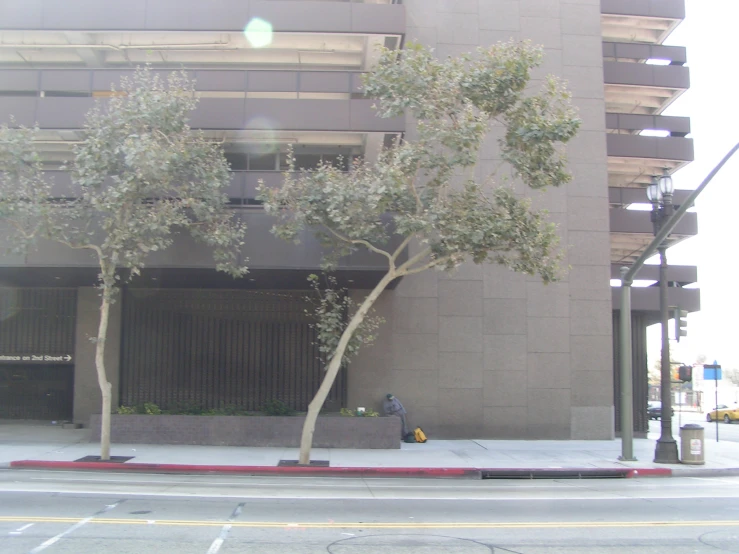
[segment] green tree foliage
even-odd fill
[[[342,334],[346,326],[347,315],[357,310],[347,288],[339,286],[337,279],[332,275],[325,276],[325,284],[321,287],[321,280],[318,275],[313,274],[308,277],[310,285],[313,290],[313,294],[305,299],[312,304],[311,308],[305,310],[306,314],[313,319],[312,328],[316,330],[317,338],[316,342],[322,363],[327,366],[336,351]],[[358,353],[362,346],[371,345],[376,339],[377,329],[385,322],[384,318],[377,316],[369,316],[364,318],[357,329],[348,342],[341,362],[345,364]]]
[[[510,187],[472,178],[482,144],[494,124],[504,127],[499,150],[515,179],[533,189],[559,186],[569,181],[562,146],[575,135],[580,125],[563,85],[550,76],[538,94],[527,93],[532,69],[541,64],[542,50],[527,43],[506,43],[479,50],[476,55],[440,60],[424,47],[412,43],[403,52],[384,50],[376,68],[365,77],[364,92],[376,101],[380,117],[412,116],[416,135],[384,150],[375,163],[357,162],[348,173],[325,163],[315,170],[296,173],[293,162],[281,188],[260,188],[266,210],[278,219],[272,231],[283,239],[296,241],[304,227],[316,230],[327,252],[325,266],[333,269],[341,257],[363,248],[386,258],[388,272],[342,327],[325,378],[308,411],[301,444],[300,463],[308,464],[315,420],[335,378],[351,340],[378,296],[394,279],[432,269],[452,270],[468,259],[476,263],[498,263],[525,274],[538,275],[546,282],[557,279],[559,255],[555,228]],[[408,259],[402,257],[410,244],[414,247]]]
[[[0,127],[0,224],[7,228],[7,241],[14,250],[23,251],[39,239],[50,239],[71,248],[88,250],[93,254],[100,267],[101,315],[96,344],[96,368],[103,399],[102,408],[101,459],[109,459],[109,418],[111,411],[111,386],[105,373],[104,350],[109,310],[120,283],[139,274],[150,254],[170,247],[178,233],[187,232],[212,250],[216,268],[238,277],[247,271],[239,265],[239,248],[243,243],[245,228],[227,209],[227,198],[223,192],[230,182],[228,165],[221,148],[188,126],[188,115],[197,105],[193,82],[184,74],[174,73],[163,79],[147,68],[136,70],[132,78],[125,78],[109,100],[100,102],[88,113],[83,131],[85,139],[74,149],[74,157],[69,167],[73,185],[79,191],[74,199],[58,198],[42,171],[42,160],[34,145],[35,129]]]

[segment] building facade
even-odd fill
[[[305,276],[319,268],[320,247],[308,233],[299,247],[280,242],[269,233],[271,221],[254,200],[257,181],[279,184],[288,146],[293,145],[300,166],[359,155],[371,161],[384,145],[400,136],[413,140],[413,122],[377,118],[360,88],[360,75],[375,64],[377,44],[396,49],[413,40],[433,47],[439,56],[459,55],[498,41],[529,40],[544,47],[544,64],[533,76],[537,83],[549,72],[566,79],[583,122],[579,135],[567,146],[573,181],[563,188],[532,194],[534,206],[547,209],[559,228],[569,270],[562,281],[547,286],[494,265],[465,265],[453,274],[431,272],[404,278],[381,296],[376,309],[386,320],[376,344],[364,350],[337,381],[326,408],[377,406],[388,391],[399,396],[410,413],[410,420],[435,437],[605,439],[616,431],[618,289],[610,286],[621,265],[632,263],[653,237],[649,213],[628,208],[648,203],[643,189],[653,175],[676,171],[693,158],[689,119],[659,115],[690,84],[684,49],[661,44],[684,16],[683,0],[190,0],[32,0],[9,0],[0,5],[0,118],[41,127],[39,146],[60,197],[75,196],[74,188],[61,166],[81,136],[84,113],[124,75],[145,62],[162,71],[184,68],[196,79],[200,103],[190,124],[223,143],[232,168],[231,203],[250,226],[244,251],[252,272],[239,282],[214,272],[207,252],[184,240],[151,258],[143,275],[125,290],[115,307],[107,348],[107,364],[116,402],[127,405],[152,401],[164,407],[183,404],[212,408],[231,404],[254,409],[275,397],[303,410],[322,376],[304,306]],[[100,408],[93,353],[99,305],[92,258],[43,242],[26,255],[0,257],[0,394],[5,397],[0,417],[68,419],[83,423]],[[658,320],[657,286],[634,290],[635,429],[646,432],[646,326]],[[358,298],[383,275],[382,259],[361,254],[345,260],[338,273]],[[699,309],[699,291],[682,287],[696,280],[695,267],[670,267],[670,304],[689,310]],[[483,149],[476,175],[482,179],[501,162],[494,131]],[[697,233],[696,216],[690,213],[669,240],[680,240]],[[248,33],[263,32],[267,24],[270,39],[257,47]],[[638,279],[656,280],[656,268],[645,267]],[[676,191],[676,204],[688,195]]]

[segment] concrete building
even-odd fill
[[[359,73],[372,69],[378,44],[397,49],[412,39],[434,47],[439,56],[458,55],[501,40],[528,39],[544,48],[545,60],[535,79],[551,72],[567,80],[584,125],[567,150],[574,179],[567,187],[534,194],[534,206],[546,208],[559,228],[570,269],[563,281],[548,286],[492,265],[466,265],[454,274],[428,273],[405,278],[382,296],[377,309],[387,320],[377,343],[363,352],[337,382],[326,408],[377,406],[387,391],[403,399],[413,424],[421,424],[431,437],[600,439],[614,437],[619,290],[608,283],[653,239],[649,213],[628,208],[647,202],[643,187],[666,167],[672,173],[693,159],[689,119],[659,115],[690,84],[684,49],[660,44],[684,17],[683,0],[112,0],[7,0],[0,5],[0,119],[40,125],[44,158],[61,196],[75,195],[67,174],[57,169],[78,139],[85,112],[134,66],[150,62],[158,71],[185,68],[195,77],[202,100],[190,124],[223,141],[234,172],[229,197],[250,226],[245,253],[250,259],[251,275],[236,283],[212,270],[207,253],[184,241],[150,259],[146,270],[115,307],[107,352],[115,400],[127,405],[150,401],[163,406],[186,403],[207,407],[234,404],[254,409],[273,397],[304,409],[321,376],[302,306],[306,275],[319,267],[319,246],[309,235],[298,248],[270,236],[271,221],[253,201],[257,179],[279,184],[287,144],[294,144],[302,165],[341,155],[375,157],[381,146],[401,133],[414,138],[406,121],[378,119],[359,89]],[[100,408],[91,342],[98,314],[94,261],[86,255],[42,243],[25,257],[2,256],[0,267],[0,417],[67,418],[83,423]],[[646,326],[657,320],[659,296],[656,286],[634,289],[635,430],[647,431]],[[382,275],[382,259],[358,255],[345,261],[340,273],[358,297]],[[670,304],[689,310],[699,309],[699,290],[682,287],[697,280],[695,267],[670,267]],[[272,27],[271,43],[252,47],[243,30],[258,18]],[[480,178],[500,161],[494,135],[484,146],[478,172]],[[689,213],[670,238],[673,242],[697,233],[696,214]],[[655,281],[657,268],[646,267],[637,278]],[[687,195],[676,191],[676,204]]]

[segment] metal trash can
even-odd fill
[[[704,437],[704,429],[701,425],[695,424],[687,424],[681,427],[681,462],[685,464],[697,465],[701,465],[705,464]]]

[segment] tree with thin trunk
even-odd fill
[[[396,279],[431,270],[452,271],[468,259],[477,264],[498,263],[520,273],[540,276],[545,283],[557,279],[559,258],[555,226],[546,222],[543,214],[532,210],[524,190],[559,186],[569,181],[562,146],[576,134],[580,122],[569,102],[568,91],[553,77],[547,78],[538,94],[530,93],[531,70],[541,64],[542,50],[527,43],[508,43],[478,50],[476,55],[440,60],[422,46],[413,43],[401,52],[384,50],[375,69],[364,77],[364,93],[375,100],[380,117],[410,116],[415,124],[414,135],[385,149],[374,163],[356,161],[348,173],[326,163],[310,171],[297,171],[293,161],[281,187],[271,189],[262,185],[260,195],[266,210],[278,219],[272,232],[287,240],[296,240],[304,228],[314,229],[324,244],[326,268],[334,268],[340,258],[363,248],[385,259],[387,272],[347,319],[333,326],[336,336],[335,347],[325,369],[325,377],[309,406],[302,433],[299,464],[309,464],[316,419],[345,359],[346,351],[380,294]],[[498,155],[508,166],[510,183],[493,182],[493,176],[475,176],[479,152],[493,125],[503,126]]]
[[[43,159],[34,141],[39,129],[3,126],[0,131],[0,220],[8,247],[22,253],[40,239],[48,239],[73,249],[89,251],[99,267],[98,284],[101,298],[99,326],[95,342],[95,367],[102,398],[101,415],[101,460],[110,460],[110,417],[112,408],[111,387],[105,369],[105,351],[110,309],[121,284],[140,274],[149,254],[169,248],[179,233],[188,233],[211,248],[216,269],[239,277],[247,272],[241,263],[239,249],[243,242],[245,227],[227,207],[228,200],[224,192],[230,181],[229,168],[221,147],[188,127],[188,117],[197,104],[193,82],[183,73],[173,73],[164,79],[147,67],[136,71],[132,77],[124,79],[108,100],[100,101],[87,115],[81,143],[76,145],[69,166],[75,198],[61,197],[43,171]]]

